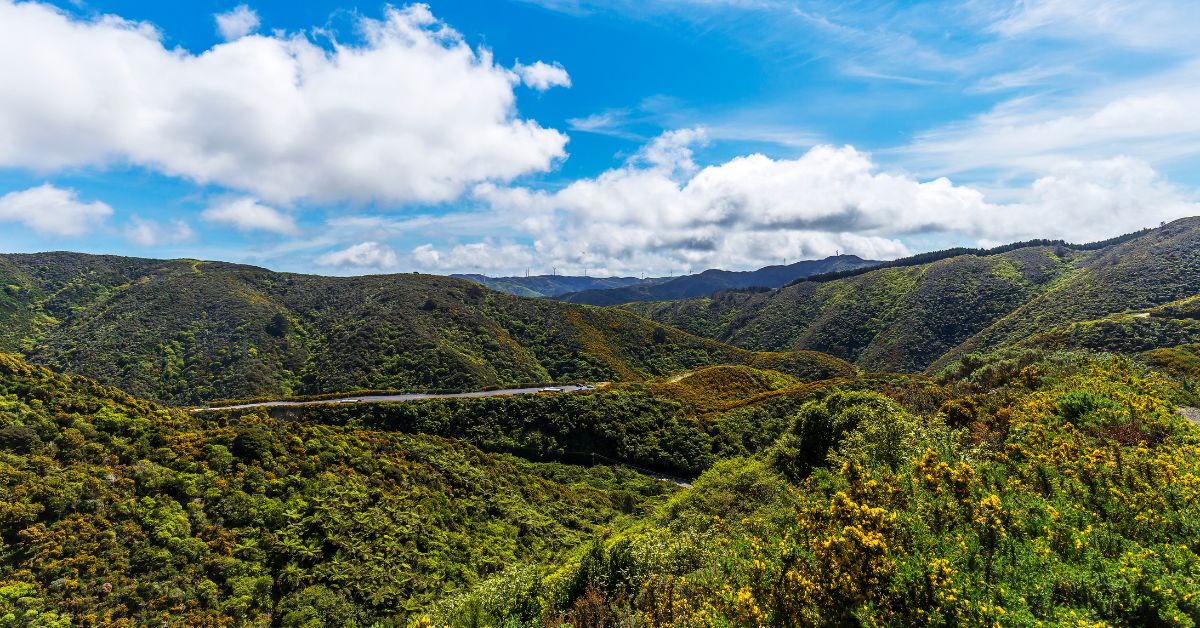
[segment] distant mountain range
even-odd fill
[[[838,255],[819,260],[807,260],[785,265],[774,265],[751,271],[731,271],[711,269],[695,274],[672,277],[661,277],[640,279],[635,277],[592,277],[545,275],[526,277],[493,277],[477,274],[457,274],[452,276],[477,282],[491,289],[519,296],[556,298],[568,302],[593,305],[613,305],[637,301],[672,300],[708,295],[720,290],[754,288],[778,288],[796,280],[817,274],[854,270],[882,263],[849,255]]]
[[[819,260],[807,260],[785,265],[774,265],[751,271],[731,271],[712,269],[696,274],[664,279],[649,283],[604,289],[592,289],[560,295],[556,298],[567,302],[592,305],[614,305],[633,302],[673,300],[707,296],[722,290],[756,288],[778,288],[796,280],[819,274],[854,270],[880,265],[880,261],[866,260],[854,255],[838,255]]]
[[[476,282],[494,290],[518,296],[533,297],[555,297],[570,293],[595,290],[615,289],[638,285],[651,285],[669,280],[671,278],[599,277],[551,275],[492,277],[480,274],[455,274],[451,276]]]

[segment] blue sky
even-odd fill
[[[1027,238],[1099,239],[1197,213],[1200,91],[1200,7],[1188,0],[967,0],[959,2],[837,2],[786,0],[495,0],[399,4],[80,1],[52,3],[0,1],[0,251],[60,250],[230,260],[293,271],[338,274],[410,271],[440,272],[669,274],[717,267],[742,269],[845,251],[883,259],[955,244],[993,244]]]

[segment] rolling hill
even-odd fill
[[[817,350],[841,357],[869,370],[921,371],[942,366],[965,353],[1007,346],[1071,322],[1091,320],[1132,309],[1152,307],[1200,293],[1200,218],[1190,218],[1106,243],[1078,246],[1044,242],[951,256],[926,263],[892,264],[883,268],[803,280],[774,291],[757,293],[729,291],[706,298],[669,302],[628,304],[624,308],[690,332],[755,350]]]
[[[819,260],[807,260],[785,265],[768,266],[754,271],[731,271],[712,269],[695,274],[657,280],[623,287],[603,289],[591,289],[558,296],[560,300],[575,303],[606,306],[638,301],[651,301],[672,300],[706,296],[721,290],[756,288],[776,288],[801,278],[819,274],[860,269],[876,265],[881,262],[865,260],[853,255],[838,255]]]
[[[767,358],[805,377],[845,371],[846,363],[810,353],[770,357],[670,329],[625,311],[600,309],[497,293],[472,282],[448,277],[411,274],[337,278],[279,273],[245,265],[189,260],[150,260],[63,253],[0,256],[0,314],[4,321],[0,350],[21,352],[31,360],[62,371],[85,374],[146,398],[175,403],[192,403],[209,400],[374,389],[463,389],[569,380],[636,380],[713,364],[750,364]]]

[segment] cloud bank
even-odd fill
[[[700,129],[669,132],[650,143],[624,165],[553,192],[482,184],[474,195],[500,214],[524,217],[517,229],[533,239],[532,245],[496,244],[489,240],[441,249],[427,243],[414,251],[413,262],[426,269],[463,269],[513,261],[505,267],[514,271],[526,265],[568,267],[570,272],[665,272],[712,267],[752,267],[848,252],[871,258],[893,258],[910,252],[899,238],[940,236],[989,244],[1041,237],[1081,241],[1102,239],[1200,212],[1194,197],[1170,183],[1143,161],[1127,157],[1090,161],[1063,161],[1008,202],[990,201],[984,191],[943,178],[922,181],[906,173],[884,171],[867,154],[848,146],[816,146],[796,159],[774,159],[755,153],[703,168],[695,164],[691,147],[705,138]]]

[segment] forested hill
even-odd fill
[[[567,302],[606,306],[638,301],[650,301],[671,300],[707,296],[721,290],[755,288],[776,288],[802,278],[820,274],[851,271],[876,265],[881,262],[863,259],[853,255],[838,255],[819,260],[806,260],[787,265],[769,266],[752,271],[731,271],[710,269],[700,273],[642,283],[625,287],[604,289],[593,289],[561,295],[559,299]]]
[[[147,403],[80,377],[61,376],[0,353],[0,626],[154,625],[205,626],[364,626],[403,614],[453,590],[482,581],[518,561],[535,563],[551,559],[642,508],[647,500],[672,487],[626,471],[532,464],[515,458],[488,455],[468,444],[436,437],[270,419],[251,414],[223,422],[206,422],[196,415]]]
[[[919,371],[944,364],[965,352],[996,349],[1070,322],[1101,318],[1113,313],[1154,306],[1200,293],[1200,218],[1188,218],[1096,248],[1046,244],[959,255],[923,264],[887,267],[847,277],[800,282],[766,293],[727,292],[704,298],[673,302],[629,304],[627,309],[691,332],[754,350],[810,349],[829,353],[871,370]]]
[[[844,362],[817,355],[764,356],[667,328],[628,312],[585,307],[497,293],[472,282],[448,277],[411,274],[340,278],[278,273],[250,266],[190,260],[164,261],[63,253],[0,256],[0,350],[16,352],[61,371],[88,375],[146,398],[176,403],[193,403],[206,400],[377,389],[463,389],[569,380],[634,380],[710,364],[776,362],[800,376],[823,376],[850,368]]]

